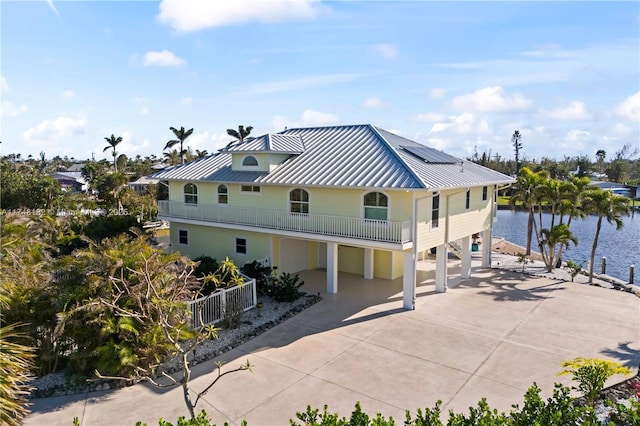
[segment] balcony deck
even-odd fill
[[[260,231],[269,230],[287,231],[381,242],[402,244],[411,242],[411,221],[399,222],[374,220],[350,217],[310,214],[303,214],[261,209],[253,209],[201,204],[196,205],[164,200],[158,202],[158,216],[169,218],[188,219],[207,222],[231,225],[238,225],[259,228]]]

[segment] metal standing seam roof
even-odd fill
[[[280,185],[406,189],[430,188],[434,190],[447,188],[512,183],[512,178],[469,161],[442,163],[456,158],[371,125],[350,125],[291,129],[272,135],[264,135],[203,159],[154,174],[154,178],[170,180],[199,180]],[[290,149],[296,140],[304,143],[300,155],[293,155],[271,172],[231,171],[231,152],[264,151],[264,147],[278,145],[280,150]],[[423,160],[416,152],[422,153],[430,162]]]
[[[294,135],[272,134],[266,134],[255,138],[249,139],[237,144],[232,145],[223,151],[228,152],[277,152],[284,153],[299,154],[304,151],[304,145],[300,136]]]
[[[425,146],[377,127],[378,131],[390,145],[394,147],[407,166],[411,168],[426,186],[433,189],[475,186],[512,183],[516,180],[501,173],[472,162],[460,159],[455,163],[436,161],[444,161],[455,157],[432,148],[427,148],[434,151],[433,156],[434,163],[422,160],[401,147],[406,146],[418,146],[421,151]]]

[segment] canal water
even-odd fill
[[[623,217],[624,227],[617,231],[615,226],[603,220],[597,250],[596,248],[594,272],[601,272],[601,258],[606,256],[607,260],[606,274],[627,281],[629,277],[629,265],[636,265],[635,283],[639,285],[640,274],[640,215],[637,211],[635,217]],[[572,260],[587,269],[598,218],[594,216],[588,216],[585,220],[574,218],[571,223],[571,230],[578,240],[578,246],[571,245],[570,249],[563,252],[563,261]],[[494,224],[494,236],[503,237],[507,240],[522,246],[526,246],[526,236],[528,213],[523,211],[497,210],[497,220]],[[550,220],[550,214],[543,213],[543,221],[547,227]],[[538,251],[537,242],[533,236],[532,250]]]

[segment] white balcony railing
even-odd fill
[[[249,226],[258,228],[299,232],[349,238],[395,243],[405,243],[411,241],[411,221],[400,222],[386,221],[347,217],[310,214],[300,214],[271,210],[229,207],[201,204],[195,205],[164,200],[158,202],[158,216],[166,218],[176,218],[191,219],[226,224]]]

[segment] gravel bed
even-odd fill
[[[201,343],[190,358],[190,362],[192,366],[214,358],[238,346],[302,311],[320,300],[319,295],[306,295],[291,303],[280,303],[266,296],[258,297],[258,304],[263,306],[246,312],[242,315],[241,325],[234,329],[223,329],[218,332],[218,339],[208,339]],[[89,382],[84,378],[70,377],[64,372],[57,372],[31,381],[30,385],[34,388],[31,394],[33,398],[68,395],[109,389],[132,384],[121,381],[111,381],[105,380]],[[174,360],[164,365],[164,371],[171,372],[178,371],[181,367],[181,363]]]

